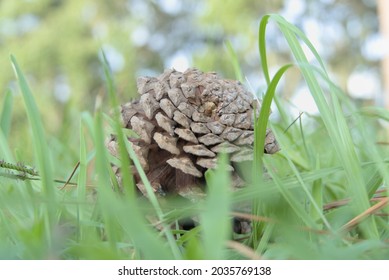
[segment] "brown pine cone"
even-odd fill
[[[182,73],[175,70],[169,69],[157,77],[140,77],[137,81],[138,92],[140,96],[139,100],[122,105],[121,110],[123,125],[138,134],[140,138],[128,138],[154,190],[159,194],[177,193],[185,197],[192,198],[202,194],[201,187],[204,183],[204,173],[207,169],[216,167],[217,154],[223,151],[229,154],[231,163],[228,169],[232,172],[233,184],[236,188],[245,184],[235,171],[233,166],[235,162],[249,161],[253,160],[254,124],[254,107],[259,111],[260,105],[239,81],[221,79],[216,73],[205,73],[193,68]],[[266,137],[265,152],[271,154],[278,151],[279,147],[273,133],[268,128]],[[116,157],[117,151],[115,137],[112,137],[107,145],[111,153]],[[134,171],[138,188],[143,194],[147,194],[138,176]],[[116,174],[120,179],[120,170],[116,169]]]

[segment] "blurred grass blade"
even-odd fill
[[[82,120],[81,119],[80,126],[80,144],[79,159],[78,178],[77,185],[77,189],[78,197],[81,202],[84,202],[86,198],[86,191],[87,169],[87,146],[85,136],[85,128]]]
[[[1,155],[0,160],[4,160],[8,162],[15,162],[9,147],[8,143],[7,138],[4,134],[2,130],[0,130],[0,153]]]
[[[89,112],[83,112],[81,115],[82,123],[84,123],[84,124],[92,138],[93,139],[95,138],[94,131],[94,122],[93,118]]]
[[[77,215],[78,235],[79,239],[83,239],[84,235],[82,223],[86,218],[85,212],[86,208],[85,204],[86,202],[86,194],[87,172],[87,146],[85,136],[85,128],[83,122],[81,118],[80,125],[80,140],[79,163],[78,173],[77,186],[77,198],[79,203],[76,204],[77,210]]]
[[[95,120],[95,130],[96,160],[96,173],[98,177],[98,201],[101,214],[103,218],[103,223],[106,236],[110,246],[110,251],[118,253],[119,246],[123,230],[126,234],[124,238],[132,240],[136,252],[145,259],[172,259],[172,255],[160,238],[158,237],[157,232],[153,232],[147,225],[143,217],[138,204],[135,200],[130,203],[130,201],[122,199],[119,194],[113,191],[110,179],[110,166],[107,155],[107,150],[104,144],[104,137],[102,127],[102,114],[98,110]]]
[[[102,127],[102,114],[98,110],[95,120],[95,130],[96,160],[96,173],[98,177],[98,201],[101,214],[103,218],[104,230],[110,245],[110,249],[114,252],[118,252],[118,244],[121,242],[122,228],[127,235],[126,238],[132,241],[137,252],[145,259],[171,259],[172,255],[158,236],[156,232],[153,232],[147,227],[145,219],[143,218],[138,204],[135,200],[130,203],[130,201],[121,199],[120,194],[115,193],[112,188],[109,169],[111,169],[107,155],[107,150],[104,144],[104,137]]]
[[[161,250],[161,258],[172,258],[173,255],[175,259],[181,259],[181,254],[179,248],[178,248],[171,230],[168,225],[164,223],[164,215],[157,198],[147,177],[133,149],[128,141],[126,141],[126,145],[127,151],[130,156],[143,183],[147,192],[148,198],[152,205],[163,228],[163,233],[166,237],[168,241],[170,247],[171,253],[165,249],[161,246],[155,246],[153,251]],[[149,235],[149,236],[153,241],[152,243],[151,240],[146,241],[146,234],[140,233],[138,228],[143,228],[145,233],[147,232],[147,228],[145,226],[145,221],[141,218],[141,214],[138,203],[137,204],[135,199],[133,202],[129,201],[127,202],[131,208],[131,211],[128,212],[131,213],[131,220],[126,215],[126,220],[129,221],[134,220],[139,222],[137,228],[130,224],[128,228],[134,235],[139,237],[139,241],[143,244],[144,242],[149,243],[143,245],[148,246],[154,243],[155,236]]]
[[[271,240],[270,241],[275,225],[274,223],[266,223],[264,226],[263,234],[261,237],[260,241],[257,246],[255,251],[259,254],[262,255],[265,251]]]
[[[323,184],[322,179],[317,179],[319,180],[315,180],[312,184],[312,195],[314,203],[311,204],[311,208],[310,210],[312,218],[316,221],[323,215]],[[315,165],[316,170],[320,170],[320,165],[319,156],[317,156],[316,159],[316,167]]]
[[[110,102],[114,110],[114,118],[115,132],[117,136],[119,151],[119,155],[121,163],[121,168],[122,184],[125,189],[125,193],[128,199],[127,203],[134,206],[137,205],[135,196],[136,192],[133,177],[128,167],[132,165],[128,156],[129,153],[145,186],[150,201],[154,208],[160,222],[162,223],[163,231],[167,239],[173,254],[176,259],[180,259],[181,255],[170,229],[169,226],[162,222],[164,218],[164,214],[154,193],[153,189],[144,172],[132,148],[123,132],[120,120],[120,110],[118,102],[116,98],[116,93],[113,80],[104,51],[102,54],[104,71],[107,83]],[[131,214],[133,216],[134,221],[138,221],[138,227],[142,227],[141,222],[142,224],[141,212],[135,209],[132,209]],[[151,235],[150,238],[154,238]],[[157,251],[157,248],[153,249]]]
[[[39,172],[41,179],[47,207],[47,211],[44,211],[45,215],[48,220],[46,225],[47,227],[49,243],[51,243],[51,231],[53,228],[57,210],[56,207],[56,202],[55,191],[53,181],[53,174],[52,165],[50,157],[50,151],[47,142],[45,138],[45,134],[41,118],[32,94],[23,73],[20,68],[14,56],[11,55],[11,61],[18,79],[20,88],[24,101],[28,118],[32,133],[32,138],[34,146],[34,152],[37,163],[39,167]]]
[[[310,228],[317,228],[317,226],[313,219],[309,216],[305,210],[303,205],[301,203],[301,198],[297,198],[293,192],[287,188],[287,187],[277,175],[273,170],[272,168],[268,168],[269,175],[270,175],[279,191],[287,202],[291,208],[296,214],[296,216],[300,218],[303,221],[304,225]],[[300,184],[302,180],[300,179]]]
[[[332,230],[330,223],[327,220],[322,210],[321,187],[317,184],[321,182],[319,181],[314,181],[313,184],[315,189],[313,190],[312,191],[312,195],[307,185],[301,177],[299,172],[297,168],[294,164],[289,158],[288,162],[291,168],[299,182],[302,188],[306,194],[309,200],[311,206],[315,214],[310,216],[314,222],[316,220],[314,216],[318,216],[326,226],[328,230],[329,229]],[[313,225],[308,225],[311,226]]]
[[[130,173],[130,169],[126,167],[131,166],[130,160],[128,156],[125,144],[126,139],[124,136],[120,120],[121,119],[120,112],[119,104],[116,97],[116,91],[114,83],[108,63],[107,59],[104,52],[102,52],[103,63],[103,67],[106,80],[106,84],[111,107],[113,108],[114,116],[114,120],[113,124],[114,126],[114,130],[117,136],[119,155],[122,165],[121,172],[123,187],[125,190],[125,194],[130,197],[130,202],[134,199],[135,193],[135,187],[132,174]]]
[[[115,198],[111,186],[109,170],[110,167],[107,155],[107,151],[104,144],[104,135],[102,127],[102,119],[101,112],[97,110],[95,118],[95,125],[94,129],[96,156],[95,165],[96,173],[98,177],[98,201],[102,215],[105,226],[105,233],[111,248],[115,253],[117,250],[116,245],[118,241],[118,235],[115,229],[115,214],[114,207],[111,206],[115,204]]]
[[[235,75],[235,79],[239,81],[243,84],[244,82],[243,73],[239,62],[238,57],[230,41],[228,39],[225,43],[226,48],[231,60],[233,67]]]
[[[389,122],[389,112],[388,110],[384,108],[374,107],[363,107],[365,108],[361,108],[361,113],[367,116],[374,118],[379,118],[388,122]]]
[[[111,198],[104,203],[104,209],[109,206],[109,209],[104,210],[111,212],[107,218],[116,220],[120,226],[126,232],[133,242],[135,247],[141,254],[143,259],[180,259],[181,256],[169,227],[163,223],[164,232],[168,239],[169,249],[163,239],[159,238],[157,232],[151,230],[145,218],[140,210],[141,208],[138,201],[135,198],[135,196],[127,195],[125,200],[114,197],[112,189],[107,189],[105,190],[107,198]],[[135,166],[139,168],[138,171],[141,177],[145,177],[144,172],[140,172],[141,169],[139,161],[136,157],[134,151],[127,140],[125,144],[128,152],[132,158]],[[157,213],[159,220],[163,221],[163,213],[158,204],[157,205],[153,205]],[[149,183],[145,183],[146,188],[148,188],[156,200],[155,196],[152,192],[152,188]],[[148,182],[146,177],[144,182]],[[111,168],[108,164],[107,169]]]
[[[11,90],[7,90],[4,98],[3,105],[0,117],[0,127],[6,139],[7,137],[8,139],[10,130],[12,113],[13,105],[13,95]]]
[[[206,259],[225,259],[225,245],[231,233],[232,224],[229,216],[231,205],[231,194],[230,177],[227,171],[227,166],[228,162],[226,154],[221,154],[218,160],[218,166],[215,171],[209,170],[206,173],[206,177],[208,189],[207,196],[205,203],[205,208],[200,216],[204,243],[204,247],[206,251]]]

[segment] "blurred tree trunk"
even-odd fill
[[[378,6],[377,4],[380,26],[380,31],[385,43],[389,42],[389,1],[385,0],[378,0]],[[386,53],[384,57],[382,59],[382,78],[384,90],[384,100],[385,108],[389,110],[389,53]]]

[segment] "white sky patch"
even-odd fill
[[[365,42],[365,43],[362,48],[362,53],[365,58],[371,60],[375,61],[380,60],[389,54],[389,40],[384,38],[384,37],[379,34],[375,34],[370,36],[369,36]]]
[[[161,0],[157,2],[159,2],[162,9],[163,10],[167,13],[172,14],[177,14],[181,11],[182,7],[182,2],[184,1],[174,0]]]
[[[305,11],[306,9],[306,5],[304,1],[300,0],[288,0],[290,1],[285,1],[285,3],[284,7],[280,12],[281,15],[291,22],[294,23],[296,22],[298,18],[300,18]]]
[[[110,45],[105,45],[103,48],[103,50],[105,54],[110,67],[111,68],[113,72],[117,72],[121,71],[124,67],[125,65],[125,61],[124,57],[117,49]]]
[[[146,1],[127,1],[127,9],[134,15],[138,15],[136,16],[143,15],[149,15],[150,13],[149,7]]]
[[[349,34],[345,34],[345,30],[342,25],[342,24],[336,21],[327,20],[327,21],[320,23],[318,23],[319,27],[318,28],[320,36],[321,34],[322,41],[329,42],[338,42],[342,41],[345,36],[349,36]]]
[[[144,26],[139,26],[132,32],[131,37],[131,39],[134,45],[139,47],[144,45],[147,44],[148,41],[150,37],[150,33],[148,29]]]
[[[186,70],[190,67],[190,60],[185,52],[178,52],[168,59],[165,67],[169,68],[173,68],[177,70],[182,72]]]
[[[22,33],[26,33],[31,31],[36,28],[39,24],[40,23],[40,19],[32,14],[26,14],[22,16],[21,16],[18,21],[19,28]]]
[[[0,32],[2,35],[9,36],[14,36],[14,35],[27,33],[32,31],[39,26],[40,22],[40,20],[38,17],[31,14],[25,14],[15,19],[5,18],[4,19],[0,19]]]
[[[57,76],[55,80],[54,91],[54,95],[57,100],[63,103],[65,103],[69,100],[71,93],[71,89],[66,77],[62,75],[58,76]]]
[[[295,108],[299,111],[294,113],[298,114],[300,112],[306,112],[310,114],[315,115],[319,114],[319,112],[315,102],[309,90],[306,86],[300,86],[296,91],[291,100],[291,102],[295,107]]]
[[[166,39],[164,35],[160,33],[156,33],[150,36],[152,37],[148,40],[148,45],[150,49],[154,51],[158,51],[162,50],[165,46],[166,42]]]
[[[348,20],[346,24],[347,34],[352,37],[355,38],[356,38],[361,35],[361,34],[363,30],[363,26],[361,22],[358,18],[353,18],[349,20]]]
[[[375,73],[368,69],[363,70],[358,70],[353,72],[349,77],[347,83],[347,89],[350,95],[355,98],[366,99],[375,99],[380,92],[380,79]]]

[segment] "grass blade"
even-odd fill
[[[57,210],[56,206],[56,202],[52,165],[50,157],[50,151],[45,137],[45,133],[40,115],[38,109],[24,75],[19,66],[14,56],[11,55],[11,59],[19,84],[24,101],[28,118],[32,133],[32,138],[34,146],[34,152],[37,163],[39,167],[39,171],[47,208],[44,212],[46,223],[47,239],[50,245],[51,243],[51,235],[53,228]]]
[[[170,229],[169,226],[162,222],[164,218],[164,215],[162,210],[151,186],[132,148],[123,132],[121,127],[119,106],[116,98],[114,84],[109,68],[107,60],[103,52],[103,66],[108,88],[108,94],[111,105],[114,109],[114,121],[118,144],[121,163],[121,173],[124,187],[126,188],[127,203],[134,206],[137,205],[135,194],[135,188],[133,178],[129,171],[130,161],[128,155],[129,153],[135,165],[148,193],[148,197],[164,229],[163,231],[167,239],[173,254],[176,259],[180,259],[181,255]],[[142,224],[141,214],[139,210],[132,208],[131,211],[135,223],[136,220],[138,227],[145,227]],[[139,236],[142,240],[144,243],[144,236]],[[166,254],[161,252],[161,256],[166,256]],[[160,246],[158,248],[162,249],[164,247]],[[156,238],[150,236],[150,238]],[[154,250],[158,250],[156,247]]]
[[[226,41],[225,44],[226,48],[231,60],[235,74],[235,78],[243,84],[244,82],[243,73],[239,62],[238,57],[230,41]]]
[[[206,248],[206,259],[224,259],[225,247],[227,241],[231,233],[231,220],[229,216],[231,210],[230,199],[231,201],[230,179],[227,170],[227,156],[223,153],[218,160],[218,168],[214,171],[208,170],[206,174],[207,185],[208,187],[207,197],[205,203],[205,208],[200,217],[202,225],[202,229],[204,244],[204,248]]]
[[[274,77],[271,81],[267,89],[264,97],[262,101],[260,113],[258,118],[255,123],[255,127],[254,136],[255,134],[254,143],[254,167],[253,174],[258,178],[254,178],[254,182],[262,176],[263,165],[262,160],[264,153],[264,148],[266,136],[266,131],[270,114],[271,108],[271,104],[275,94],[276,88],[279,82],[283,75],[289,68],[293,66],[291,63],[280,68],[277,72]]]
[[[0,127],[4,134],[5,138],[8,138],[10,130],[11,123],[11,119],[13,104],[13,95],[11,91],[12,90],[7,90],[5,94],[5,97],[3,102],[3,106],[0,117]]]
[[[98,110],[95,117],[95,125],[94,130],[96,155],[96,159],[95,163],[96,173],[98,177],[98,201],[103,220],[105,233],[107,237],[110,247],[113,252],[117,251],[116,245],[119,241],[118,237],[118,233],[115,229],[116,225],[114,217],[115,217],[115,208],[111,206],[116,204],[115,197],[111,188],[110,174],[109,171],[110,167],[107,154],[107,151],[104,144],[104,135],[102,127],[102,113]]]

